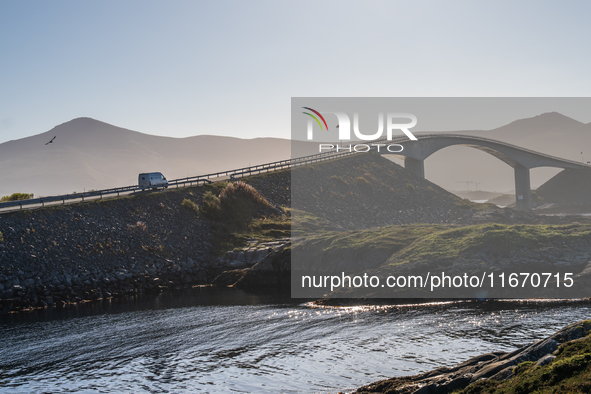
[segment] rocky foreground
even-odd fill
[[[424,394],[469,393],[499,393],[503,392],[524,393],[542,392],[579,393],[587,393],[591,388],[591,378],[587,378],[591,355],[589,347],[591,327],[591,319],[569,325],[548,338],[536,342],[509,353],[501,352],[488,353],[468,360],[452,368],[442,367],[429,372],[413,376],[394,378],[376,382],[358,389],[355,393]]]

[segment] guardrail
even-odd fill
[[[176,186],[176,187],[197,185],[207,183],[213,183],[210,179],[228,176],[232,178],[237,178],[265,172],[270,172],[316,162],[327,160],[331,160],[338,157],[354,154],[357,152],[345,152],[339,153],[332,151],[291,159],[274,162],[231,170],[191,177],[181,178],[169,181],[168,186]],[[66,201],[78,200],[83,201],[87,198],[109,196],[119,196],[123,193],[133,193],[147,189],[135,185],[116,188],[97,190],[86,192],[36,198],[32,199],[3,202],[0,203],[0,209],[6,208],[17,207],[22,210],[25,206],[38,205],[45,206],[46,203],[60,202],[64,205]]]

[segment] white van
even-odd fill
[[[167,188],[168,186],[168,182],[161,172],[153,172],[151,173],[145,173],[139,174],[138,180],[138,184],[140,188],[144,189],[148,188],[157,189],[158,187],[162,187]]]

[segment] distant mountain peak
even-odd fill
[[[519,119],[499,128],[495,129],[495,131],[514,128],[525,129],[529,128],[544,129],[556,129],[585,126],[585,124],[558,112],[553,111],[544,113],[528,118]]]
[[[78,117],[66,122],[65,122],[55,127],[60,127],[68,125],[77,125],[75,126],[84,125],[93,125],[91,124],[100,125],[106,125],[113,126],[109,124],[108,123],[97,120],[93,118],[87,117]]]

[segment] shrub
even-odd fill
[[[347,182],[341,177],[336,175],[332,175],[331,178],[337,185],[346,186],[348,186]]]
[[[14,193],[9,196],[4,196],[0,198],[0,202],[15,201],[20,200],[24,200],[33,198],[33,193],[27,194],[29,193]]]
[[[272,208],[271,204],[253,187],[242,182],[235,182],[227,185],[221,192],[219,196],[220,207],[225,219],[232,222],[239,227],[245,226],[254,217]]]
[[[209,191],[204,194],[201,206],[201,212],[210,218],[215,219],[219,217],[221,212],[220,199],[216,196],[210,191]]]
[[[184,199],[181,204],[182,207],[198,215],[200,210],[198,205],[194,202],[188,199]]]
[[[366,178],[362,177],[358,177],[357,176],[356,181],[360,187],[368,188],[373,189],[373,187],[372,185]]]
[[[263,205],[270,206],[267,200],[253,187],[243,182],[238,182],[230,183],[220,192],[219,199],[222,205],[230,205],[234,202],[242,198],[249,200],[257,204]]]

